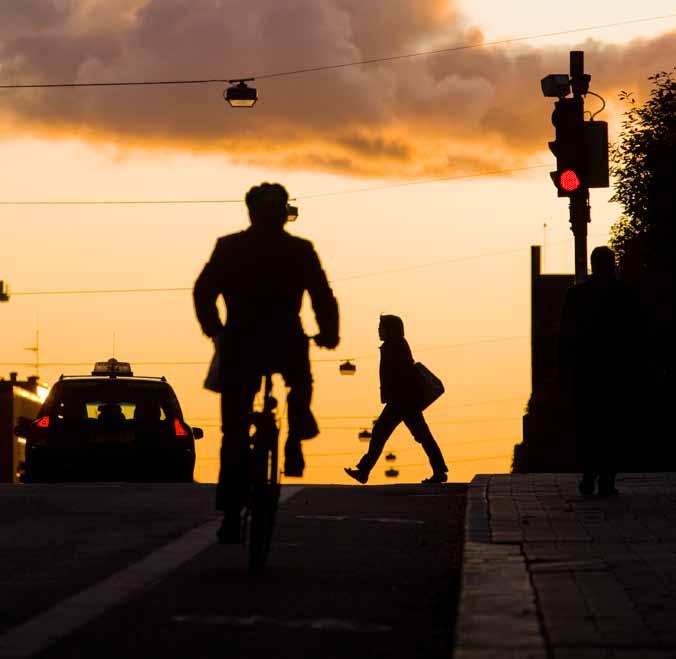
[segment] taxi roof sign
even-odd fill
[[[118,361],[114,358],[108,359],[110,360],[95,363],[94,370],[92,371],[92,375],[107,375],[113,377],[118,375],[133,376],[133,374],[130,363]]]

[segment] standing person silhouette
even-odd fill
[[[416,441],[420,443],[428,458],[433,471],[432,476],[423,480],[423,483],[442,483],[447,481],[447,468],[440,450],[424,418],[422,410],[422,392],[420,376],[415,366],[409,345],[404,335],[404,326],[401,318],[394,315],[381,315],[378,330],[381,341],[380,376],[380,386],[381,400],[385,405],[373,428],[368,450],[355,468],[345,468],[345,472],[354,479],[363,484],[367,482],[371,471],[379,458],[387,441],[397,426],[403,421]]]
[[[194,285],[194,303],[197,317],[203,332],[215,342],[219,366],[216,389],[221,392],[222,439],[220,468],[215,507],[225,513],[219,534],[220,542],[239,542],[240,512],[245,502],[247,486],[247,462],[250,420],[254,398],[264,372],[281,373],[288,388],[288,436],[286,441],[284,472],[287,476],[302,476],[304,468],[301,440],[313,438],[320,432],[310,409],[312,386],[308,344],[299,316],[304,292],[308,291],[319,329],[315,341],[318,346],[333,349],[339,344],[339,315],[337,303],[312,243],[286,232],[288,192],[279,184],[263,183],[248,190],[246,199],[251,225],[248,229],[219,238],[210,259]],[[226,325],[221,322],[216,304],[219,295],[224,298],[226,309]]]
[[[593,494],[598,483],[598,494],[602,496],[616,495],[615,480],[618,469],[618,458],[625,446],[631,423],[633,410],[637,407],[636,384],[642,369],[640,354],[643,332],[639,302],[630,289],[615,277],[615,255],[610,248],[603,246],[594,249],[591,254],[592,275],[585,281],[574,286],[567,291],[562,312],[559,340],[559,372],[564,393],[573,408],[577,449],[584,471],[579,487],[581,494]]]

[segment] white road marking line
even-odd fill
[[[416,519],[395,518],[383,517],[379,518],[361,518],[360,522],[361,521],[376,522],[382,523],[399,524],[410,524],[423,525],[426,523],[424,521]]]
[[[44,650],[51,645],[140,591],[155,584],[175,569],[215,543],[215,534],[221,519],[215,519],[191,530],[137,562],[100,582],[60,602],[24,623],[0,635],[0,659],[24,659]],[[299,492],[303,486],[283,486],[280,497],[280,503]]]
[[[425,525],[424,521],[416,519],[394,518],[385,517],[369,518],[359,517],[356,521],[386,523],[397,524],[408,524]],[[301,514],[296,516],[297,519],[312,520],[347,521],[351,517],[347,515],[333,515],[311,514]]]
[[[362,623],[357,621],[333,618],[283,620],[254,614],[249,616],[197,615],[178,615],[171,618],[171,622],[183,624],[214,625],[236,627],[251,627],[263,625],[296,629],[303,628],[322,631],[339,632],[389,632],[393,630],[389,625],[369,623]]]

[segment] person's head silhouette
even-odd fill
[[[252,225],[267,229],[281,229],[288,219],[287,206],[289,195],[285,188],[281,184],[265,182],[257,186],[252,187],[247,193],[245,199]]]
[[[384,315],[386,314],[380,316],[379,328],[378,329],[380,339],[384,341],[399,338],[404,338],[404,325],[402,319],[395,315]]]
[[[590,256],[593,277],[603,279],[612,279],[615,275],[615,254],[609,247],[605,246],[595,247]]]

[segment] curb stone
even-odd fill
[[[487,494],[491,475],[477,475],[468,486],[461,581],[453,659],[546,659],[548,655],[544,634],[538,613],[535,593],[520,542],[493,544],[491,540],[489,503]]]

